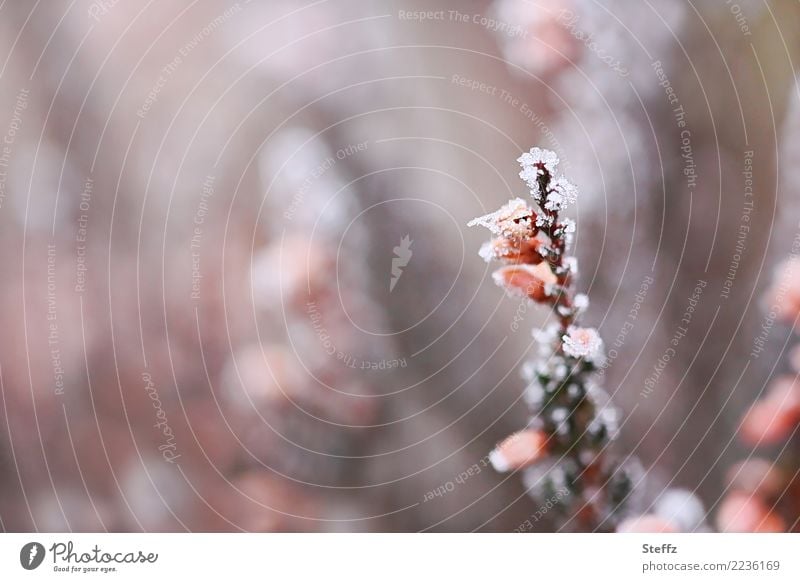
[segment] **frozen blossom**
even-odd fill
[[[542,503],[549,501],[568,527],[589,531],[596,529],[613,529],[626,515],[621,507],[632,485],[627,472],[617,472],[619,465],[603,453],[617,428],[616,410],[603,400],[601,391],[593,384],[591,376],[603,358],[603,344],[596,329],[579,327],[576,320],[588,307],[588,296],[574,292],[578,262],[567,253],[576,222],[561,217],[560,212],[576,199],[577,190],[571,182],[555,174],[559,161],[555,153],[545,149],[533,148],[518,159],[522,169],[520,173],[536,202],[533,209],[517,197],[496,212],[473,220],[470,225],[478,224],[486,227],[496,236],[481,248],[480,256],[488,261],[494,259],[506,264],[493,274],[494,281],[510,294],[526,297],[551,309],[555,320],[543,329],[532,332],[536,343],[535,356],[521,370],[527,383],[524,396],[531,410],[528,428],[500,445],[489,455],[493,466],[501,472],[528,466],[525,479],[533,498]]]
[[[598,360],[602,357],[602,351],[603,343],[597,331],[593,328],[583,328],[574,326],[570,326],[562,339],[564,352],[568,355],[577,358],[582,358],[589,362],[594,362]]]
[[[499,236],[483,244],[479,250],[479,254],[487,263],[494,259],[509,263],[539,264],[543,259],[543,249],[545,245],[536,237],[526,238],[508,238]]]
[[[469,227],[478,225],[486,228],[496,235],[513,239],[526,238],[536,235],[531,221],[536,215],[523,199],[514,198],[496,211],[474,219],[468,223]]]
[[[551,295],[554,286],[557,282],[557,278],[547,263],[542,262],[536,265],[525,264],[502,267],[493,273],[493,278],[496,284],[504,288],[509,295],[527,297],[535,301],[541,302]]]
[[[526,429],[513,434],[500,443],[489,455],[489,460],[495,470],[499,472],[520,469],[540,460],[546,454],[547,440],[545,436],[541,431],[533,429]]]

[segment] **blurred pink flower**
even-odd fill
[[[503,267],[493,273],[493,278],[496,284],[504,288],[510,295],[527,297],[536,302],[549,302],[551,286],[556,284],[557,280],[550,267],[547,263],[542,262],[536,265],[517,265]]]
[[[736,464],[728,471],[727,482],[729,487],[747,494],[765,498],[778,498],[782,493],[787,485],[786,475],[770,461],[762,458],[752,458]]]
[[[670,522],[658,516],[651,514],[644,515],[628,519],[619,524],[617,531],[620,533],[676,533],[676,531]]]
[[[503,441],[491,452],[489,458],[496,471],[503,472],[524,468],[542,459],[546,454],[546,436],[542,431],[530,429],[514,433]]]
[[[800,387],[790,375],[775,380],[769,389],[766,397],[757,402],[745,413],[740,426],[740,433],[743,440],[747,443],[753,445],[771,445],[779,443],[788,438],[800,422]]]
[[[516,65],[521,66],[537,75],[554,76],[580,56],[581,48],[580,43],[570,31],[569,24],[574,17],[570,11],[574,4],[569,0],[540,0],[536,3],[522,2],[515,0],[498,0],[495,4],[494,10],[499,20],[505,23],[514,23],[515,26],[498,31],[499,41],[504,57]]]
[[[779,264],[774,273],[772,283],[766,294],[766,299],[770,310],[774,310],[778,318],[794,325],[800,313],[800,258],[792,257]]]
[[[787,531],[786,523],[779,515],[772,511],[760,497],[737,491],[728,495],[721,505],[717,517],[717,525],[720,532],[778,533]]]
[[[542,262],[543,258],[539,251],[543,243],[538,238],[516,239],[512,239],[501,237],[497,237],[484,244],[480,251],[480,256],[488,262],[494,259],[503,261],[508,263],[537,265]]]

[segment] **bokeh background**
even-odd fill
[[[616,351],[603,379],[623,419],[617,449],[640,458],[649,494],[675,486],[695,492],[712,516],[726,489],[724,473],[747,452],[734,437],[740,417],[775,375],[783,372],[791,329],[778,323],[767,327],[763,352],[751,355],[765,323],[763,296],[776,265],[790,254],[800,226],[800,95],[796,76],[800,55],[800,8],[795,0],[641,0],[350,1],[212,0],[154,2],[59,0],[0,3],[0,246],[4,274],[0,280],[0,529],[14,531],[512,531],[537,510],[517,475],[496,474],[484,461],[495,443],[527,422],[520,368],[546,315],[501,293],[477,252],[485,233],[465,227],[468,220],[525,193],[515,159],[534,144],[554,151],[581,194],[570,212],[579,225],[574,247],[581,264],[581,286],[593,301],[586,318]],[[668,363],[662,360],[679,326],[686,329]]]

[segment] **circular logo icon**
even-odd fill
[[[43,545],[37,542],[29,542],[23,546],[20,552],[20,562],[23,568],[27,570],[32,570],[40,566],[44,559],[45,555],[45,549]]]

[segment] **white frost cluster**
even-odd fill
[[[524,200],[520,198],[512,199],[496,211],[474,219],[467,224],[470,227],[478,225],[486,228],[495,235],[511,238],[523,236],[529,232],[529,225],[527,224],[532,215],[532,211]]]
[[[667,489],[655,503],[655,514],[672,523],[677,531],[688,532],[703,531],[706,513],[703,505],[693,493],[684,489]]]
[[[491,241],[486,241],[488,242],[483,243],[479,250],[479,255],[484,261],[488,263],[495,258],[494,249]]]
[[[499,450],[495,449],[489,455],[489,461],[495,471],[502,473],[508,472],[511,468],[508,462]]]
[[[526,183],[531,191],[531,194],[539,201],[538,177],[546,171],[553,175],[559,163],[559,159],[555,153],[549,150],[534,147],[528,152],[521,155],[517,160],[522,168],[519,175]]]
[[[589,299],[587,295],[583,293],[579,293],[574,296],[573,304],[574,308],[580,313],[584,312],[588,307],[589,303]]]
[[[548,196],[544,207],[549,210],[560,210],[564,208],[569,204],[575,203],[577,199],[577,187],[563,176],[559,176],[551,182],[551,187],[552,191]]]
[[[596,362],[602,358],[603,343],[597,331],[593,328],[582,328],[574,326],[570,326],[566,334],[562,337],[563,345],[563,349],[566,354],[576,358],[582,358],[589,362]]]
[[[532,331],[532,336],[538,344],[552,346],[558,337],[559,327],[558,323],[551,323],[542,328],[534,328]]]
[[[556,176],[555,172],[560,160],[555,153],[549,150],[534,147],[528,152],[517,158],[523,170],[518,174],[526,183],[533,198],[547,210],[552,211],[559,211],[563,209],[569,204],[575,202],[577,198],[577,189],[574,184],[562,176]],[[538,182],[538,178],[546,171],[551,175],[550,190],[546,197],[546,200],[542,200]]]
[[[521,155],[517,160],[524,169],[531,168],[538,164],[542,164],[546,170],[552,174],[554,173],[559,163],[559,158],[553,151],[536,147],[532,147],[530,151]]]

